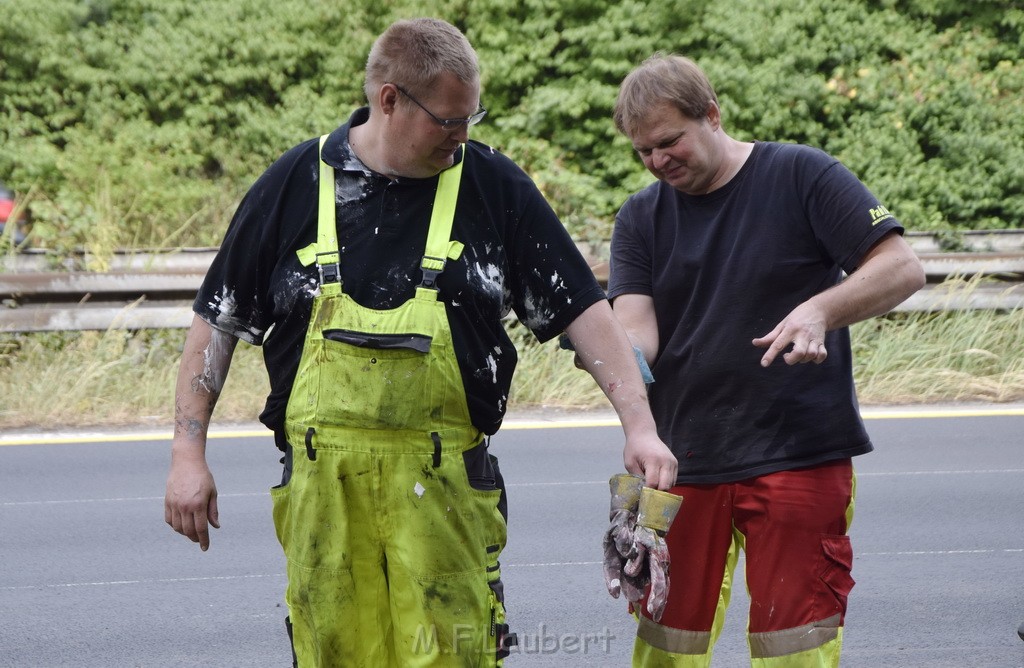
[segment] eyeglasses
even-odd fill
[[[473,126],[480,122],[488,111],[481,105],[476,112],[469,116],[464,118],[456,118],[442,119],[435,115],[402,87],[396,84],[392,84],[403,94],[423,110],[445,131],[451,132],[459,129],[463,126]]]

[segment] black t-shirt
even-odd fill
[[[679,459],[679,482],[696,483],[727,482],[864,453],[873,449],[859,415],[854,388],[849,332],[845,327],[826,335],[827,360],[822,364],[787,365],[779,358],[766,370],[759,365],[765,351],[752,345],[751,340],[769,333],[795,306],[841,281],[843,271],[853,272],[865,254],[883,235],[904,229],[853,174],[828,154],[806,146],[758,142],[740,172],[722,188],[702,196],[688,196],[659,181],[629,198],[617,215],[612,245],[609,297],[637,293],[653,297],[659,332],[659,348],[650,395],[659,433]]]
[[[566,230],[529,177],[503,154],[473,140],[465,146],[465,160],[451,237],[466,245],[461,258],[449,262],[438,282],[441,300],[445,303],[472,420],[479,430],[490,435],[501,425],[517,355],[501,323],[511,310],[543,342],[555,336],[587,308],[606,297]],[[241,202],[195,302],[194,311],[213,326],[262,348],[272,389],[260,419],[271,429],[280,429],[302,348],[318,280],[315,266],[303,267],[295,253],[316,240],[318,189],[318,139],[311,139],[289,150],[258,179]],[[391,180],[366,168],[349,149],[348,128],[366,121],[369,110],[362,108],[329,136],[322,155],[335,169],[338,237],[343,290],[361,305],[376,309],[395,308],[412,297],[422,278],[420,269],[438,178]]]

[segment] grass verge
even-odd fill
[[[0,429],[117,425],[172,425],[173,390],[184,331],[155,330],[132,333],[113,330],[105,332],[83,332],[0,335]],[[852,330],[857,388],[862,405],[964,402],[1012,402],[1024,400],[1024,309],[1007,312],[979,311],[892,314],[855,325]],[[554,341],[541,346],[523,326],[512,326],[509,331],[521,355],[513,386],[509,408],[555,407],[571,409],[608,407],[607,400],[587,374],[574,368],[571,354],[559,349]],[[253,422],[260,412],[268,389],[259,349],[240,343],[214,420],[225,422]],[[972,290],[970,282],[957,289]]]

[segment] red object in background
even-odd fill
[[[7,188],[3,183],[0,183],[0,236],[5,236],[5,230],[7,222],[15,222],[10,219],[16,208],[15,204],[14,193]],[[14,228],[12,236],[14,244],[20,246],[25,243],[28,224],[28,218],[23,210]]]

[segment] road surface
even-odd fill
[[[164,525],[162,503],[169,449],[168,435],[139,433],[35,435],[0,435],[0,666],[93,668],[203,666],[251,668],[291,665],[283,624],[284,563],[271,526],[268,488],[280,477],[277,453],[265,432],[236,428],[212,438],[208,452],[220,494],[221,529],[213,533],[211,549],[206,554]],[[1024,668],[1024,647],[1015,630],[1024,619],[1024,409],[994,410],[866,413],[876,452],[857,459],[858,497],[852,530],[857,584],[850,598],[843,663],[846,668],[941,667]],[[607,516],[607,478],[621,467],[621,432],[612,419],[593,415],[580,421],[511,421],[492,442],[492,451],[499,456],[510,496],[509,545],[502,558],[509,618],[522,643],[506,667],[628,666],[634,625],[603,587],[599,543]],[[748,665],[744,635],[746,597],[738,587],[712,666],[724,668]]]

